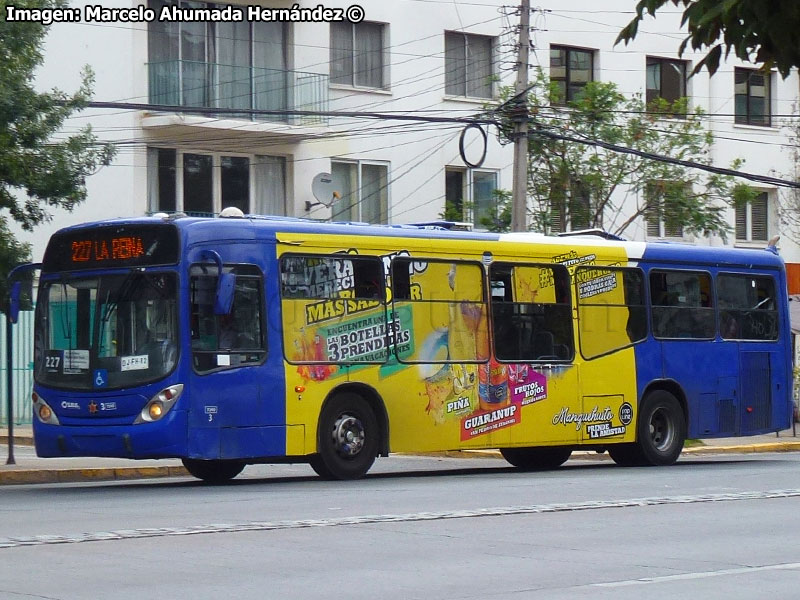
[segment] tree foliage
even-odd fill
[[[749,186],[736,183],[733,177],[714,174],[586,144],[552,138],[544,134],[549,132],[587,140],[596,140],[624,147],[707,165],[711,163],[710,153],[713,137],[706,129],[699,108],[688,112],[686,98],[671,104],[659,99],[647,107],[639,95],[626,98],[612,82],[589,82],[580,97],[565,107],[552,106],[558,92],[540,69],[528,92],[528,107],[533,116],[528,145],[528,197],[533,200],[528,209],[530,229],[544,232],[558,232],[568,220],[571,229],[600,228],[620,235],[635,223],[641,224],[645,218],[662,222],[666,230],[706,236],[715,234],[725,238],[730,230],[725,214],[731,205],[749,200],[755,193]],[[511,140],[513,126],[510,118],[506,118],[500,134]],[[510,97],[514,92],[508,87],[504,97]],[[738,161],[732,167],[738,168],[742,162]]]
[[[8,292],[6,275],[17,265],[30,262],[31,258],[31,249],[29,244],[18,242],[9,229],[5,218],[0,217],[0,311],[7,313],[7,307]],[[32,299],[27,298],[28,302]]]
[[[679,55],[689,46],[695,50],[708,50],[707,54],[695,67],[693,72],[698,72],[705,66],[712,75],[717,71],[724,50],[726,57],[732,52],[743,61],[762,64],[764,69],[776,68],[785,79],[793,67],[800,67],[800,45],[797,37],[800,30],[800,3],[796,0],[640,0],[636,6],[636,16],[620,33],[616,42],[624,41],[626,44],[636,37],[639,24],[647,13],[655,17],[657,11],[669,3],[684,8],[681,25],[687,27],[689,34],[679,46]]]
[[[93,75],[88,67],[84,67],[80,87],[72,96],[56,89],[44,93],[35,91],[33,84],[36,69],[43,63],[42,48],[47,28],[36,22],[5,22],[7,0],[0,0],[0,58],[0,210],[4,209],[27,230],[50,218],[49,207],[59,207],[69,210],[86,198],[85,178],[111,161],[114,152],[111,146],[98,143],[89,126],[70,136],[56,136],[67,117],[86,106],[91,96]],[[14,0],[13,5],[18,8],[52,8],[68,6],[66,0]]]

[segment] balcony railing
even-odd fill
[[[149,79],[149,103],[159,105],[232,109],[285,111],[292,110],[321,112],[328,110],[328,75],[244,66],[235,66],[183,60],[148,63]],[[325,123],[328,118],[316,115],[253,115],[245,113],[231,115],[227,116],[300,125]]]

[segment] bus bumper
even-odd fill
[[[171,458],[187,456],[187,416],[185,412],[172,410],[163,420],[153,423],[145,423],[133,425],[90,425],[72,426],[43,424],[34,417],[33,427],[35,447],[38,457],[111,457],[143,459],[148,458]]]

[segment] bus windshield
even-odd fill
[[[42,283],[38,297],[35,345],[35,376],[38,383],[58,388],[82,390],[125,387],[142,384],[163,377],[174,369],[177,359],[176,277],[174,273],[150,273],[134,269],[126,274],[70,278]]]

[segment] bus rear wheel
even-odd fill
[[[379,429],[376,417],[368,403],[360,396],[350,393],[344,393],[334,397],[323,407],[318,426],[318,453],[312,456],[309,461],[311,466],[317,474],[326,479],[348,480],[362,478],[372,465],[378,453],[379,441]]]
[[[245,463],[238,461],[214,460],[203,460],[184,458],[182,462],[187,471],[193,476],[207,483],[214,484],[224,483],[234,478],[243,470]]]
[[[686,436],[687,428],[683,411],[678,401],[673,394],[664,390],[656,390],[647,395],[641,405],[637,423],[637,439],[638,448],[645,463],[656,466],[670,465],[676,462],[683,448]]]
[[[527,448],[506,448],[500,449],[501,454],[505,460],[515,467],[525,470],[548,470],[557,468],[569,459],[571,453],[571,449],[562,447],[529,447]]]

